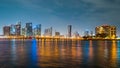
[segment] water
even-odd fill
[[[23,40],[25,41],[19,40],[0,40],[0,68],[120,68],[120,41],[114,41],[116,40],[110,41],[105,41],[101,40],[97,41],[87,40],[82,41],[66,42],[46,42],[36,41],[35,39],[33,40]]]

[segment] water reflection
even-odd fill
[[[114,41],[94,40],[95,41],[89,40],[85,40],[79,41],[81,40],[77,40],[71,41],[73,40],[67,41],[51,41],[47,40],[47,42],[40,40],[32,39],[34,40],[9,40],[4,42],[0,42],[0,67],[9,68],[7,67],[12,67],[19,68],[17,67],[26,68],[44,68],[48,67],[55,68],[53,67],[74,68],[95,68],[119,68],[120,66],[120,41],[112,40]]]
[[[33,39],[32,42],[32,51],[31,49],[32,53],[32,56],[31,54],[32,62],[31,60],[32,64],[30,65],[34,66],[37,65],[37,43],[36,39]]]
[[[89,60],[92,61],[93,59],[93,41],[91,39],[89,42]]]
[[[118,65],[116,65],[120,67],[120,41],[117,41],[117,61]]]
[[[117,67],[117,50],[116,46],[117,48],[116,41],[112,41],[111,52],[110,63],[112,64],[109,64],[113,67]]]
[[[12,58],[12,59],[14,62],[13,64],[17,64],[15,62],[16,61],[17,57],[16,52],[17,54],[16,50],[17,52],[16,47],[16,45],[14,41],[16,40],[14,39],[12,40],[11,41],[11,52],[12,56],[11,54]]]

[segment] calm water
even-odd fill
[[[67,42],[44,42],[33,40],[27,40],[23,41],[19,40],[0,40],[0,68],[49,68],[70,68],[120,68],[120,41],[85,41]]]

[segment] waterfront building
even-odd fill
[[[16,32],[16,26],[13,24],[11,24],[10,29],[10,34],[11,36],[15,36]]]
[[[41,24],[39,24],[33,27],[33,35],[36,36],[41,36]]]
[[[55,32],[55,36],[58,36],[56,37],[60,36],[60,32]]]
[[[26,36],[32,36],[33,35],[32,28],[32,23],[30,22],[31,23],[26,23]]]
[[[21,22],[18,22],[15,26],[15,31],[16,29],[15,34],[18,36],[22,35],[21,34]]]
[[[35,37],[37,34],[37,30],[36,26],[34,27],[33,28],[33,36]]]
[[[44,34],[44,36],[52,36],[52,27],[45,29]]]
[[[68,25],[68,37],[71,37],[72,36],[71,32],[72,34],[72,25]]]
[[[37,24],[39,25],[36,25],[36,34],[34,35],[41,36],[41,24]]]
[[[78,32],[77,31],[73,33],[73,37],[80,37]]]
[[[4,36],[10,36],[10,26],[4,26],[3,28],[3,32]]]
[[[95,29],[95,31],[96,37],[105,38],[116,38],[116,27],[115,26],[107,25],[103,25],[101,26],[97,26]]]
[[[23,27],[21,30],[21,34],[22,36],[26,36],[26,28]]]

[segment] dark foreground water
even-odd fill
[[[19,40],[0,40],[0,68],[120,68],[120,41],[101,41],[103,40],[95,41],[85,41],[67,42],[44,42],[33,40],[27,40],[23,41]]]

